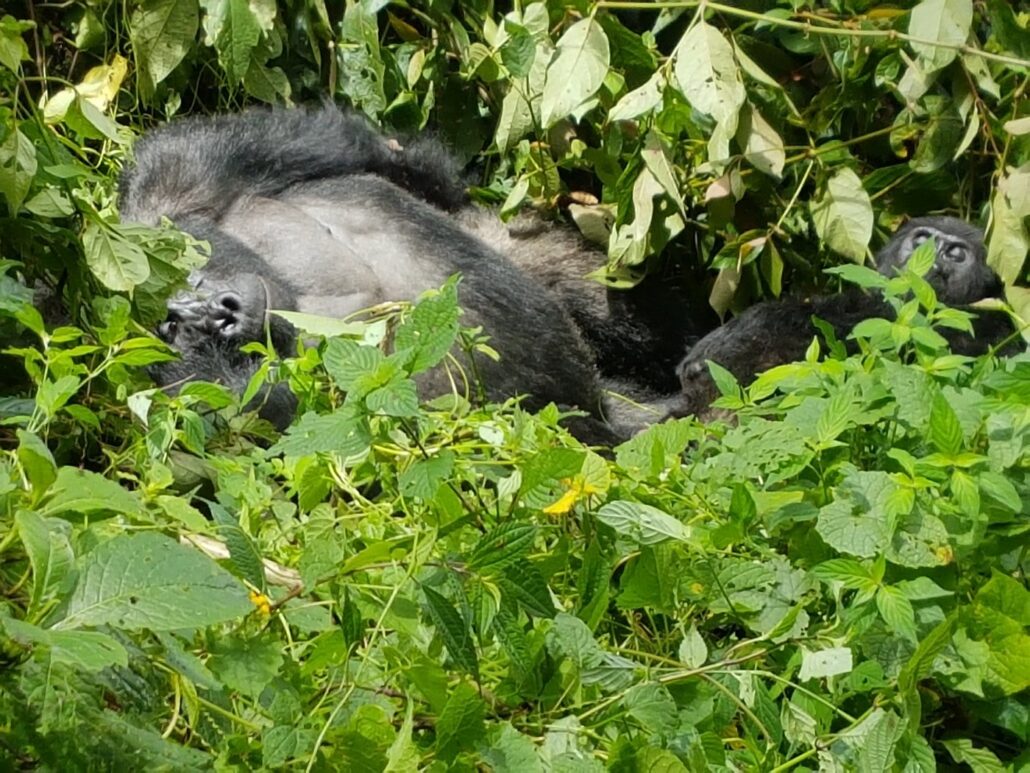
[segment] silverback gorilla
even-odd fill
[[[583,246],[575,237],[542,227],[506,227],[493,213],[467,204],[453,158],[431,138],[400,144],[382,136],[360,117],[327,106],[316,110],[254,111],[214,118],[183,120],[153,132],[136,144],[135,165],[123,174],[120,203],[124,219],[154,224],[163,216],[212,246],[211,261],[191,277],[192,291],[169,302],[169,315],[158,331],[182,358],[155,370],[155,379],[164,386],[192,379],[217,380],[240,390],[256,367],[238,346],[264,337],[267,323],[277,350],[288,352],[296,334],[289,325],[265,311],[275,308],[339,317],[385,301],[411,299],[461,272],[460,299],[469,325],[483,325],[503,359],[476,362],[491,400],[526,393],[530,409],[551,402],[588,411],[593,415],[569,426],[588,441],[611,442],[638,428],[636,422],[617,433],[602,420],[602,392],[596,369],[598,359],[614,364],[608,370],[672,372],[672,365],[682,354],[682,336],[672,347],[629,313],[614,312],[605,288],[581,279],[604,258]],[[263,415],[281,428],[292,417],[292,397],[280,389],[264,404]],[[435,373],[421,384],[429,395],[448,391],[450,382],[444,373]],[[563,275],[554,276],[552,267],[560,258]],[[659,355],[669,362],[668,368],[655,368]],[[562,282],[566,277],[577,281],[575,291]]]
[[[758,373],[774,366],[802,359],[817,330],[812,321],[813,316],[830,323],[837,338],[843,340],[858,322],[871,317],[893,317],[893,309],[878,295],[864,293],[856,289],[831,296],[819,296],[809,299],[787,299],[757,304],[694,344],[678,368],[683,393],[673,402],[672,416],[703,415],[718,392],[707,365],[707,360],[720,364],[745,385]],[[1000,278],[987,266],[983,234],[979,229],[953,217],[935,216],[915,218],[900,228],[877,256],[877,269],[889,277],[904,265],[917,247],[932,237],[936,248],[934,265],[925,277],[941,301],[951,306],[961,306],[1002,293]],[[944,331],[953,351],[963,354],[981,354],[1010,336],[1014,329],[1006,316],[998,312],[982,312],[974,322],[975,337],[953,331]]]

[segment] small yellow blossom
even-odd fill
[[[580,474],[570,479],[563,479],[562,483],[566,490],[558,500],[544,508],[542,512],[553,515],[566,515],[578,501],[601,491],[598,487],[594,486]]]
[[[251,602],[258,610],[262,615],[267,616],[271,614],[271,600],[263,594],[257,591],[251,590],[249,593],[249,598]]]

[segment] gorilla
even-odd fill
[[[644,374],[657,382],[672,374],[672,364],[683,355],[682,336],[663,338],[630,312],[618,312],[605,288],[582,278],[603,259],[573,237],[529,220],[507,228],[494,213],[472,206],[466,198],[456,162],[433,138],[404,142],[384,137],[358,116],[327,106],[313,110],[253,111],[213,118],[185,119],[149,133],[135,147],[135,164],[124,171],[119,189],[123,219],[156,225],[162,216],[211,246],[211,260],[190,277],[191,290],[173,299],[158,334],[180,353],[180,360],[154,368],[157,383],[169,387],[190,379],[217,380],[241,392],[258,365],[238,348],[269,335],[279,353],[291,352],[297,333],[283,319],[266,313],[271,308],[342,317],[385,301],[409,300],[460,272],[460,301],[469,325],[483,325],[502,357],[499,363],[485,357],[475,363],[492,401],[524,393],[530,410],[550,402],[589,411],[590,417],[570,422],[570,429],[588,442],[613,443],[653,419],[619,411],[619,428],[605,423],[599,370],[614,377]],[[295,401],[284,387],[263,396],[262,415],[281,428],[291,420]],[[430,372],[420,386],[429,395],[450,390],[447,373]]]
[[[772,367],[802,359],[817,330],[812,321],[813,316],[830,324],[838,340],[843,340],[857,323],[871,317],[893,318],[893,308],[877,294],[867,295],[856,288],[837,295],[763,302],[755,305],[697,342],[677,368],[683,392],[672,403],[671,416],[705,415],[709,405],[719,394],[706,362],[712,361],[727,369],[745,386],[756,374]],[[935,261],[926,278],[940,300],[951,306],[963,306],[988,297],[999,297],[1003,288],[999,278],[987,264],[983,231],[953,217],[933,216],[912,219],[899,229],[877,256],[876,265],[881,274],[891,276],[904,266],[916,248],[932,237],[936,247]],[[983,310],[974,321],[975,336],[952,330],[941,331],[957,354],[978,355],[1013,335],[1013,326],[1005,314]]]

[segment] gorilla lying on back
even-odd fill
[[[263,111],[177,122],[151,133],[136,145],[136,163],[120,181],[123,218],[152,224],[164,216],[213,247],[210,263],[191,277],[192,292],[169,302],[169,316],[158,332],[182,355],[180,361],[157,367],[154,378],[163,386],[193,379],[220,380],[239,391],[257,366],[238,350],[241,344],[264,339],[266,323],[278,350],[289,352],[296,332],[279,317],[265,318],[270,307],[340,317],[385,301],[412,299],[459,271],[464,278],[459,292],[468,325],[483,325],[503,359],[476,362],[492,400],[526,393],[530,409],[551,402],[592,412],[595,417],[578,423],[577,433],[591,441],[612,442],[620,437],[601,421],[601,389],[594,366],[599,353],[584,342],[584,335],[622,347],[637,347],[636,357],[654,367],[651,352],[665,345],[632,318],[619,319],[609,310],[604,288],[587,282],[571,310],[580,317],[574,322],[566,311],[565,296],[575,295],[547,276],[534,277],[534,269],[555,263],[555,244],[547,231],[509,232],[493,213],[466,205],[454,160],[432,139],[400,145],[381,136],[362,119],[327,106],[319,110]],[[567,237],[562,241],[566,270],[584,275],[599,262],[598,257]],[[282,428],[292,417],[292,397],[274,389],[262,414]],[[431,394],[448,391],[450,382],[443,372],[428,375],[422,386]]]
[[[702,415],[719,394],[706,363],[710,360],[726,368],[745,386],[758,373],[774,366],[801,360],[817,331],[811,320],[813,316],[830,323],[838,340],[843,340],[858,322],[871,317],[893,318],[893,310],[878,294],[866,294],[856,289],[832,296],[819,296],[809,299],[786,299],[757,304],[700,340],[677,367],[683,393],[674,403],[672,416]],[[982,230],[955,218],[938,216],[915,218],[900,228],[877,256],[877,269],[886,276],[894,275],[908,260],[917,247],[933,237],[936,247],[935,263],[925,278],[943,303],[957,307],[1000,295],[1003,285],[987,263]],[[951,329],[942,331],[955,353],[973,355],[985,353],[990,347],[1008,338],[1014,332],[1008,317],[999,312],[980,312],[974,323],[975,338]]]

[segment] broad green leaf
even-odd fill
[[[650,682],[636,685],[629,689],[623,699],[623,705],[628,714],[650,732],[658,732],[669,731],[675,728],[678,722],[677,707],[667,688],[663,685]]]
[[[878,582],[869,569],[859,562],[852,559],[832,559],[819,564],[812,569],[812,574],[821,580],[828,582],[839,582],[846,588],[854,590],[872,591],[877,587]]]
[[[988,245],[988,265],[995,269],[1006,284],[1013,284],[1020,276],[1030,248],[1030,235],[1024,221],[1030,214],[1030,161],[1017,168],[1009,168],[997,184],[997,191],[992,200],[993,223]]]
[[[892,631],[914,643],[917,642],[914,611],[911,603],[900,590],[892,586],[884,586],[879,589],[876,596],[876,604],[882,618]]]
[[[406,378],[392,380],[384,386],[374,390],[366,396],[366,406],[370,412],[398,417],[411,417],[418,414],[419,402],[415,382]]]
[[[282,454],[288,456],[304,456],[317,453],[337,453],[345,457],[356,457],[368,451],[371,443],[371,436],[367,419],[356,414],[352,411],[345,408],[326,415],[308,413],[288,429],[278,442],[269,449],[269,454]]]
[[[494,143],[502,151],[508,151],[524,137],[531,132],[536,123],[536,117],[540,115],[541,98],[552,50],[550,42],[545,39],[538,42],[533,64],[528,77],[511,84],[502,102],[500,115],[498,119]]]
[[[486,574],[499,572],[514,563],[523,560],[533,544],[537,534],[537,528],[532,524],[512,521],[502,524],[483,535],[468,558],[468,567]]]
[[[608,121],[632,120],[644,115],[648,114],[661,105],[663,93],[666,83],[664,73],[658,72],[642,85],[624,95],[608,113]]]
[[[56,480],[49,490],[45,502],[39,509],[40,514],[46,516],[59,515],[67,519],[103,512],[119,513],[139,517],[143,511],[143,507],[136,493],[127,490],[117,483],[95,473],[72,467],[62,467],[58,472]]]
[[[127,653],[124,647],[109,635],[99,632],[46,630],[13,618],[0,618],[0,624],[11,638],[25,645],[39,645],[49,648],[51,656],[55,662],[68,664],[74,668],[90,672],[96,672],[111,666],[126,667],[128,660]]]
[[[56,479],[57,475],[57,469],[55,461],[49,449],[37,435],[18,429],[17,434],[19,443],[17,453],[18,461],[32,489],[34,500],[38,500]]]
[[[130,20],[130,35],[134,55],[138,66],[147,76],[151,90],[163,81],[180,64],[195,42],[199,21],[199,8],[196,0],[144,0],[134,11]]]
[[[427,459],[417,459],[408,467],[402,471],[399,477],[399,487],[402,495],[408,497],[417,497],[426,500],[431,500],[436,494],[440,486],[452,473],[455,458],[453,452],[445,449],[435,456]]]
[[[601,522],[640,545],[655,545],[671,539],[683,542],[689,542],[691,538],[691,529],[671,516],[649,505],[630,501],[620,500],[605,504],[598,511],[596,517]]]
[[[243,79],[243,86],[249,94],[269,104],[276,104],[284,101],[288,103],[292,92],[291,86],[288,78],[281,68],[267,66],[253,57]]]
[[[498,773],[543,773],[544,769],[537,753],[537,747],[531,739],[514,729],[510,723],[505,722],[500,725],[500,733],[495,733],[489,748],[482,750],[483,760],[489,767],[489,769]]]
[[[32,142],[20,130],[15,129],[0,144],[0,190],[7,202],[9,212],[13,215],[17,213],[29,190],[37,170],[36,150]]]
[[[274,679],[283,667],[282,645],[277,638],[265,634],[256,636],[232,635],[217,640],[211,651],[211,656],[205,663],[216,678],[231,690],[256,698],[260,696],[265,687]]]
[[[963,440],[962,428],[954,411],[943,394],[938,393],[934,397],[931,408],[928,432],[929,441],[942,453],[951,456],[955,456],[962,450]]]
[[[452,761],[460,751],[472,751],[485,731],[484,721],[486,706],[474,687],[462,681],[453,689],[444,708],[436,722],[437,745],[437,755],[441,760]]]
[[[543,127],[548,128],[571,114],[598,91],[608,70],[610,60],[608,40],[599,22],[592,16],[572,24],[557,42],[555,54],[547,68],[540,108]]]
[[[750,105],[742,112],[743,117],[738,128],[737,143],[743,147],[745,160],[760,171],[776,179],[781,179],[786,159],[786,155],[783,140],[773,127],[769,124],[757,109]]]
[[[510,564],[502,575],[496,580],[506,594],[516,600],[528,613],[537,617],[552,618],[555,614],[555,608],[548,585],[537,567],[529,561],[523,561]]]
[[[604,652],[594,638],[593,634],[583,621],[566,613],[562,612],[555,616],[548,634],[549,638],[559,650],[582,670],[598,666],[603,660]]]
[[[394,344],[396,351],[411,350],[415,353],[408,367],[410,373],[415,374],[422,372],[439,363],[454,344],[459,328],[458,322],[461,312],[458,305],[458,284],[453,278],[439,290],[432,290],[420,299],[409,316],[397,329]]]
[[[745,100],[745,90],[734,57],[733,49],[721,31],[705,22],[700,22],[692,27],[678,44],[675,62],[675,76],[680,90],[692,106],[700,112],[710,116],[718,123],[727,125],[730,134],[736,131],[738,113]]]
[[[899,673],[898,682],[900,688],[904,691],[910,691],[915,689],[916,685],[931,674],[934,661],[941,652],[950,644],[955,626],[954,618],[948,618],[937,625],[924,637],[908,661]]]
[[[908,30],[909,35],[920,39],[920,43],[914,41],[910,44],[928,70],[938,70],[950,63],[958,53],[956,47],[965,44],[969,35],[973,17],[973,5],[971,0],[922,0],[911,12]]]
[[[895,713],[877,708],[872,715],[866,718],[866,726],[859,749],[857,772],[861,773],[884,773],[893,770],[897,743],[903,728],[901,721]]]
[[[75,556],[71,543],[70,529],[62,521],[45,519],[32,511],[19,511],[15,514],[14,522],[32,568],[32,592],[28,609],[30,619],[40,612],[48,601],[67,591],[73,578]]]
[[[80,560],[78,582],[69,600],[65,616],[56,626],[62,629],[108,625],[131,630],[145,628],[156,631],[205,626],[240,618],[253,609],[244,586],[207,556],[158,533],[145,532],[118,536],[102,543]]]
[[[1010,769],[992,752],[988,749],[974,746],[972,740],[966,738],[942,739],[942,743],[956,763],[966,763],[974,773],[1004,773]]]
[[[351,389],[355,381],[360,377],[373,374],[385,360],[383,353],[376,347],[364,345],[352,340],[341,338],[333,338],[327,342],[322,362],[330,376],[339,388],[346,391]]]
[[[23,33],[33,28],[33,24],[27,21],[17,20],[10,16],[0,17],[0,64],[17,73],[20,67],[20,62],[29,59],[28,47],[22,37]]]
[[[91,220],[86,226],[82,239],[86,262],[94,276],[111,290],[127,292],[146,281],[150,275],[150,268],[145,253],[137,244],[120,237],[107,226]]]
[[[893,532],[893,520],[890,516],[891,498],[898,486],[884,472],[854,472],[848,476],[836,492],[835,500],[821,509],[816,524],[816,531],[830,546],[841,552],[860,557],[869,558],[882,554],[888,545]]]
[[[229,79],[230,83],[240,83],[249,68],[252,54],[257,46],[263,29],[262,24],[266,14],[256,12],[258,8],[271,0],[226,0],[199,0],[206,13],[203,22],[207,45],[213,45],[217,52],[219,62]],[[270,19],[268,26],[264,27],[264,32],[271,28]],[[274,4],[272,16],[274,20]]]
[[[850,647],[838,647],[812,651],[802,648],[802,661],[798,678],[802,681],[817,679],[850,673],[853,667],[853,654]]]
[[[873,222],[873,213],[870,200],[857,174],[849,168],[843,166],[828,180],[821,194],[811,205],[811,213],[817,235],[831,249],[860,264],[865,260],[867,246],[872,236]]]
[[[368,327],[368,323],[341,320],[337,318],[277,309],[268,312],[284,319],[300,330],[316,336],[322,336],[330,339],[339,336],[361,336]]]
[[[691,625],[679,647],[678,652],[679,659],[689,668],[697,668],[705,664],[708,658],[708,648],[704,640],[699,633],[695,625]]]

